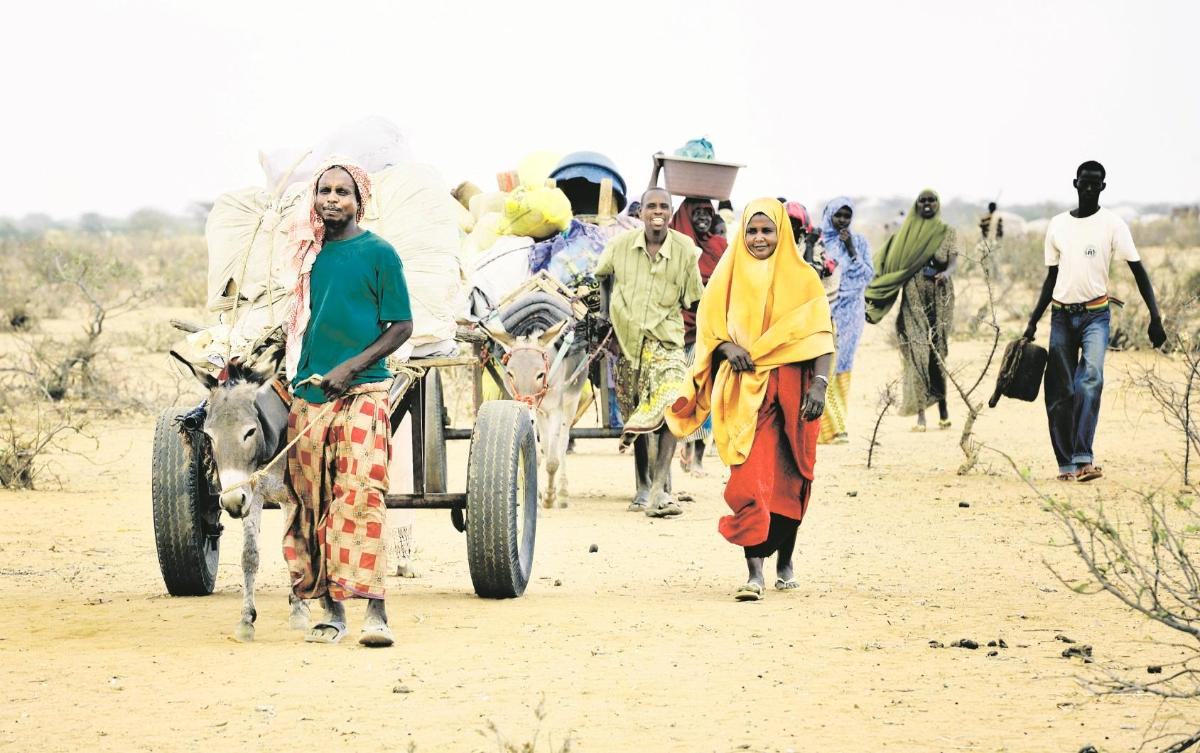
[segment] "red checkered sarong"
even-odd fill
[[[383,529],[386,518],[387,468],[391,446],[386,384],[355,385],[322,415],[325,405],[294,398],[288,418],[288,442],[302,430],[303,434],[288,452],[288,507],[283,550],[296,596],[306,599],[318,598],[327,594],[339,601],[350,597],[383,598],[386,553]]]

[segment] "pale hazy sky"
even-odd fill
[[[1003,190],[1002,201],[1070,200],[1074,165],[1097,158],[1110,170],[1106,202],[1200,200],[1200,62],[1194,38],[1200,25],[1200,1],[1104,0],[757,2],[332,2],[41,2],[7,7],[0,56],[6,76],[3,133],[9,175],[0,182],[0,216],[41,210],[60,218],[91,210],[120,215],[145,205],[176,211],[190,202],[263,180],[256,160],[259,147],[308,146],[332,129],[370,114],[380,114],[403,126],[418,157],[439,167],[450,186],[465,178],[491,189],[495,175],[535,149],[602,151],[615,160],[634,193],[647,183],[651,153],[707,134],[721,159],[747,164],[735,189],[735,200],[782,194],[810,201],[838,194],[909,196],[928,184],[948,196],[989,197]]]

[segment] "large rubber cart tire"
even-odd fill
[[[159,416],[154,437],[152,463],[152,491],[153,521],[159,565],[168,592],[175,596],[201,596],[211,594],[215,584],[219,558],[220,514],[217,497],[210,489],[202,453],[208,449],[185,441],[176,420],[188,410],[170,407]]]
[[[447,492],[447,474],[444,397],[441,375],[437,369],[431,369],[424,378],[423,440],[425,464],[425,492],[439,494]]]
[[[476,594],[485,598],[513,598],[521,595],[527,586],[532,568],[537,516],[537,465],[535,431],[527,405],[513,401],[489,401],[480,406],[472,434],[468,466],[466,533],[469,569]]]

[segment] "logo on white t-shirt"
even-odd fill
[[[1093,245],[1087,245],[1084,253],[1088,257],[1094,257],[1097,253],[1097,248]]]

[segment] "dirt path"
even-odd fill
[[[584,441],[571,461],[572,507],[544,513],[539,523],[534,579],[523,599],[483,601],[471,594],[464,542],[442,512],[417,514],[420,580],[393,580],[389,611],[400,643],[391,650],[306,645],[286,627],[285,573],[278,545],[264,549],[257,642],[242,646],[229,637],[238,617],[240,529],[228,520],[217,592],[208,598],[168,598],[158,573],[149,507],[150,419],[107,424],[93,463],[64,458],[62,492],[0,493],[6,525],[0,528],[0,658],[5,685],[0,713],[0,749],[16,751],[146,751],[293,750],[299,740],[312,749],[499,750],[491,723],[514,745],[537,739],[539,752],[571,735],[573,750],[1075,751],[1090,743],[1102,751],[1136,750],[1158,706],[1146,697],[1094,698],[1076,683],[1094,669],[1061,657],[1060,632],[1093,647],[1098,660],[1142,667],[1177,659],[1177,650],[1147,646],[1144,639],[1172,637],[1123,610],[1108,596],[1078,596],[1057,581],[1042,560],[1079,572],[1072,553],[1048,545],[1062,534],[1025,485],[994,458],[994,473],[957,477],[957,431],[909,434],[910,418],[885,418],[876,468],[865,470],[866,440],[877,390],[900,366],[880,331],[869,331],[855,376],[851,445],[820,449],[817,484],[796,563],[803,588],[747,605],[730,598],[745,576],[741,552],[716,534],[723,477],[675,482],[696,497],[680,520],[656,521],[624,511],[633,470],[610,442]],[[1121,386],[1133,355],[1111,354],[1098,446],[1109,479],[1093,486],[1045,487],[1083,502],[1127,484],[1165,480],[1174,437],[1147,405]],[[1004,403],[980,422],[980,433],[1045,480],[1054,474],[1041,404]],[[266,512],[265,541],[278,542],[282,516]],[[983,345],[955,344],[955,361],[978,359]],[[929,647],[962,638],[978,640],[980,650]],[[460,486],[466,448],[460,442],[451,455]],[[984,644],[1000,637],[1009,645],[992,657]],[[361,621],[361,606],[350,608],[352,637]]]

